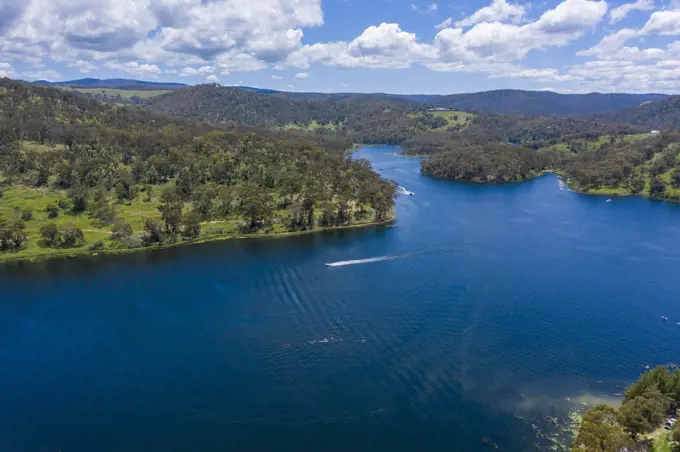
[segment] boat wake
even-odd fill
[[[350,265],[355,265],[386,261],[396,259],[400,256],[381,256],[377,257],[362,259],[341,261],[329,263],[325,263],[327,267],[338,267]]]
[[[413,196],[414,194],[413,192],[409,191],[405,188],[399,185],[397,189],[399,193],[404,195]]]

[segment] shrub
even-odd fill
[[[105,245],[103,241],[96,241],[88,248],[91,252],[92,251],[100,250],[105,248]]]
[[[33,215],[32,211],[28,210],[27,211],[23,211],[21,215],[21,219],[24,221],[29,221],[33,219]]]
[[[48,216],[48,218],[52,219],[57,217],[59,214],[59,209],[56,205],[52,204],[51,204],[46,207],[45,211],[47,212]]]

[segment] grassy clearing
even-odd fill
[[[133,97],[137,97],[145,99],[171,92],[173,90],[142,90],[102,88],[73,88],[67,87],[63,89],[69,89],[94,96],[99,95],[106,97],[110,97],[114,98],[118,96],[125,99],[129,99]]]
[[[110,240],[111,225],[102,225],[96,220],[89,217],[87,212],[76,214],[60,209],[56,218],[49,218],[46,209],[47,205],[57,205],[59,201],[68,198],[65,190],[27,187],[14,185],[5,190],[0,198],[0,218],[10,219],[27,211],[32,211],[32,219],[25,222],[27,236],[29,241],[27,247],[17,252],[0,252],[0,263],[16,260],[40,260],[54,257],[90,254],[89,248],[98,241],[105,243],[105,249],[95,251],[101,253],[116,253],[159,248],[159,246],[128,249],[119,248],[117,243]],[[147,219],[158,220],[162,217],[158,209],[160,196],[163,190],[168,184],[151,187],[151,191],[141,193],[133,200],[127,203],[115,205],[116,216],[123,219],[131,225],[135,234],[140,235],[144,230],[144,224]],[[201,236],[192,240],[181,240],[175,243],[161,246],[173,246],[184,243],[197,243],[241,237],[285,236],[293,234],[279,221],[275,221],[271,233],[260,232],[246,235],[239,233],[239,219],[202,222]],[[83,231],[85,244],[78,248],[60,249],[40,247],[39,229],[50,222],[59,225],[71,222]],[[351,227],[375,224],[370,213],[367,220],[356,221]],[[275,218],[286,218],[289,212],[285,209],[279,209],[275,214]],[[317,227],[313,230],[298,232],[296,234],[326,229]],[[185,210],[191,209],[191,203],[185,203]],[[321,209],[316,210],[317,221],[321,213]]]
[[[335,123],[319,124],[316,120],[312,120],[309,124],[305,125],[301,125],[292,123],[285,126],[282,128],[287,129],[301,130],[305,131],[314,132],[317,130],[321,129],[335,131],[338,127]]]
[[[450,127],[467,125],[475,116],[474,114],[461,111],[456,111],[453,110],[449,111],[433,111],[427,112],[434,116],[442,118],[448,123],[441,127],[431,130],[434,131],[446,131]],[[412,118],[416,118],[423,115],[423,112],[415,112],[408,115]]]

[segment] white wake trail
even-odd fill
[[[381,257],[376,257],[363,259],[351,260],[334,262],[325,264],[328,267],[338,267],[342,266],[363,264],[370,263],[392,260],[397,258],[400,256],[379,256]]]

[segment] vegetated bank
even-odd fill
[[[649,452],[658,451],[680,451],[680,423],[672,421],[678,418],[678,409],[680,405],[680,371],[676,367],[670,372],[666,367],[660,366],[646,372],[634,383],[626,389],[624,399],[619,408],[606,405],[599,405],[585,412],[580,427],[572,445],[572,452],[588,451],[614,452],[629,451]]]
[[[257,236],[388,221],[391,217],[396,184],[380,178],[367,161],[354,159],[344,153],[351,143],[345,139],[304,133],[207,124],[101,103],[77,93],[4,79],[0,81],[0,260],[33,259],[86,252],[130,250],[239,236]]]

